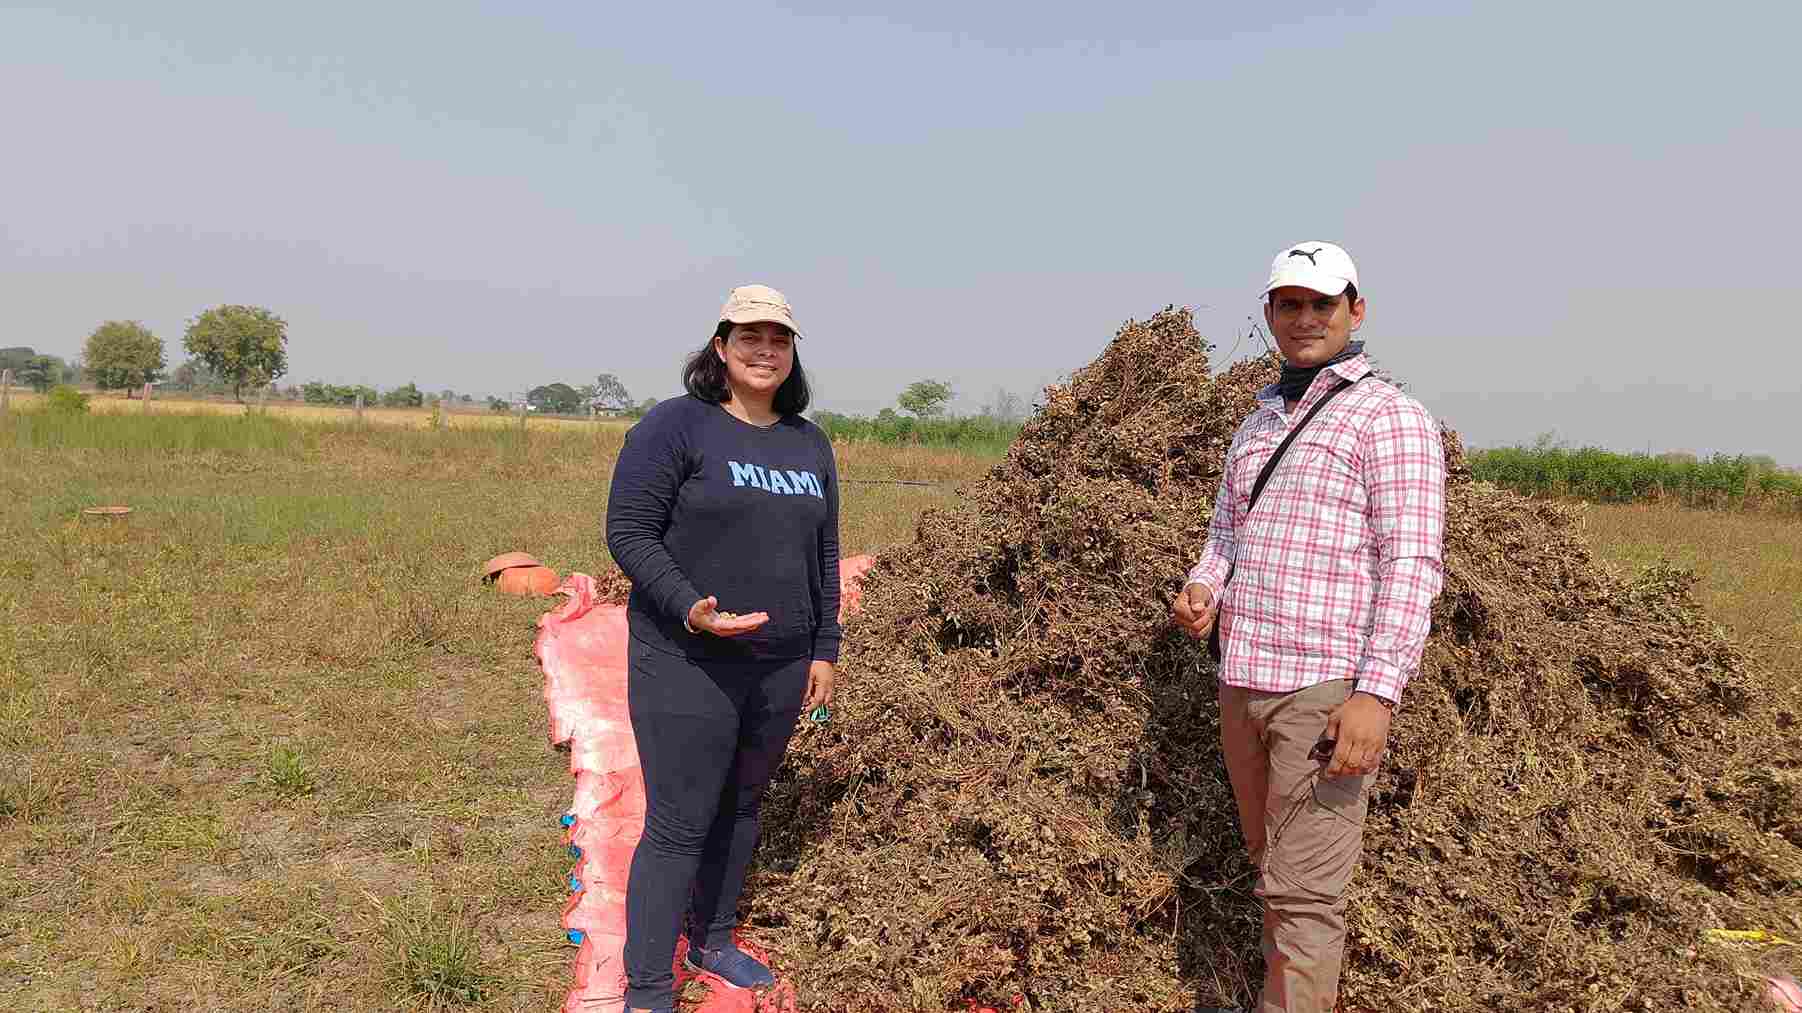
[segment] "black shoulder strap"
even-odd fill
[[[1315,416],[1336,396],[1363,378],[1361,377],[1338,385],[1324,395],[1309,411],[1281,443],[1259,473],[1253,487],[1247,509],[1248,514],[1255,505],[1263,489],[1290,445]]]

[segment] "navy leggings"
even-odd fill
[[[739,897],[760,832],[759,811],[764,790],[782,758],[797,721],[808,678],[810,659],[755,662],[701,662],[660,651],[628,638],[628,707],[645,783],[647,808],[644,832],[632,859],[627,892],[627,932],[624,947],[628,1008],[672,1007],[674,950],[685,912],[705,934],[702,944],[711,949],[731,940]]]

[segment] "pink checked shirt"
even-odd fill
[[[1430,605],[1441,589],[1445,470],[1440,429],[1423,406],[1390,384],[1370,376],[1335,397],[1289,447],[1249,516],[1246,509],[1257,475],[1291,428],[1335,385],[1370,373],[1366,357],[1359,356],[1323,370],[1292,413],[1272,385],[1258,394],[1259,406],[1240,427],[1231,443],[1205,549],[1187,581],[1206,585],[1217,597],[1234,559],[1237,563],[1221,604],[1223,654],[1219,678],[1227,684],[1267,692],[1291,692],[1328,680],[1354,678],[1358,689],[1398,703],[1404,686],[1417,669],[1430,625]]]

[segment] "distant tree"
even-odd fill
[[[438,399],[440,402],[453,403],[457,401],[457,395],[453,390],[445,389],[438,394]]]
[[[491,412],[500,413],[506,413],[510,411],[512,406],[509,402],[501,398],[490,395],[487,399],[487,404]]]
[[[646,398],[638,407],[638,412],[641,416],[650,412],[658,403],[657,399],[653,398]]]
[[[469,394],[462,394],[459,398],[460,403],[470,404],[474,402],[473,396]]]
[[[949,384],[942,381],[927,379],[913,382],[898,396],[897,403],[902,409],[919,418],[932,418],[943,414],[947,403],[953,398],[954,392]]]
[[[538,411],[563,414],[581,413],[583,406],[582,394],[570,385],[558,382],[533,388],[528,392],[526,400],[529,405]]]
[[[223,305],[206,310],[189,323],[184,340],[184,347],[224,381],[231,384],[235,400],[241,401],[244,387],[261,387],[287,373],[286,345],[287,337],[285,321],[264,308],[238,305]]]
[[[203,361],[197,358],[191,357],[186,360],[171,373],[169,383],[173,388],[184,391],[207,390],[223,385],[224,380]]]
[[[32,348],[28,346],[16,346],[14,347],[0,348],[0,370],[11,369],[17,376],[31,360],[39,354]]]
[[[104,389],[126,389],[128,393],[137,386],[157,380],[165,365],[163,343],[147,328],[135,321],[108,321],[99,326],[87,339],[84,350],[87,371],[97,387]]]
[[[17,370],[15,375],[19,382],[41,394],[45,393],[54,385],[61,383],[63,370],[61,360],[53,356],[39,355],[26,360],[24,367]]]
[[[350,406],[355,404],[360,394],[365,405],[373,405],[382,402],[374,388],[362,385],[337,385],[314,381],[301,385],[297,392],[300,399],[308,403]]]
[[[196,387],[199,370],[192,358],[191,358],[186,360],[171,373],[169,386],[175,389],[183,391],[191,391]]]
[[[390,390],[381,395],[381,404],[388,407],[414,408],[422,406],[424,399],[422,393],[417,387],[415,383],[410,382],[404,385]]]
[[[597,376],[595,384],[590,388],[592,401],[598,408],[619,411],[630,409],[634,405],[626,386],[613,374],[605,373]]]
[[[992,392],[988,401],[981,410],[983,415],[1005,422],[1017,421],[1025,417],[1026,413],[1022,397],[997,385]]]

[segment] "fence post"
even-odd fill
[[[363,421],[363,416],[364,400],[362,392],[356,394],[354,407],[355,419],[359,423]]]
[[[258,408],[259,414],[266,414],[266,406],[269,387],[265,385],[259,389],[258,404]]]
[[[526,431],[526,416],[527,412],[526,403],[522,400],[519,407],[519,427],[522,434]]]
[[[6,412],[10,410],[10,394],[12,382],[13,371],[9,368],[0,370],[0,412]]]
[[[140,390],[140,411],[148,413],[152,387],[150,383],[146,380],[143,384]]]
[[[436,403],[435,423],[437,429],[441,431],[447,428],[448,400],[441,397]]]

